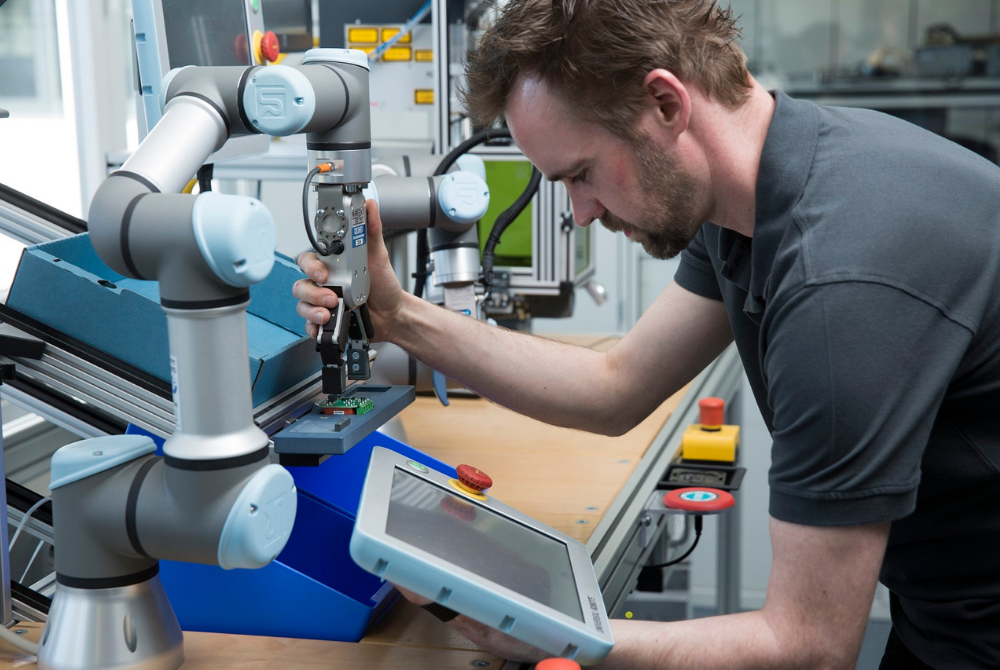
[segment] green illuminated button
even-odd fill
[[[260,0],[252,0],[252,8],[254,12],[258,12],[260,7]]]
[[[407,464],[414,469],[421,472],[426,473],[429,471],[427,467],[417,462],[412,460],[408,460]]]

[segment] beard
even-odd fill
[[[601,225],[613,232],[621,232],[629,228],[634,240],[642,245],[648,254],[657,259],[669,259],[676,256],[687,247],[694,238],[700,226],[695,220],[692,201],[696,186],[695,181],[691,175],[680,168],[676,159],[656,148],[652,138],[644,132],[640,132],[628,141],[637,160],[640,183],[645,193],[647,208],[644,227],[639,227],[608,212],[600,217]]]

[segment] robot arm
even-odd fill
[[[284,468],[270,462],[269,437],[253,422],[245,312],[251,285],[264,279],[271,269],[276,238],[271,214],[255,199],[209,192],[194,197],[179,193],[201,164],[230,137],[254,133],[284,135],[306,131],[311,152],[332,168],[323,178],[324,198],[351,203],[351,215],[365,217],[361,189],[372,178],[365,55],[339,50],[319,50],[302,66],[186,68],[172,72],[164,88],[164,116],[121,170],[108,177],[95,194],[90,213],[91,242],[101,259],[125,277],[157,281],[167,321],[174,391],[176,429],[164,446],[164,458],[154,457],[152,441],[136,436],[115,436],[76,443],[58,451],[51,462],[56,544],[73,550],[57,552],[56,564],[58,587],[38,655],[42,668],[177,667],[183,658],[181,632],[158,579],[158,559],[208,563],[230,568],[263,568],[282,551],[290,535],[298,502],[293,480]],[[364,303],[368,290],[352,273],[367,278],[363,248],[332,272],[350,308]]]

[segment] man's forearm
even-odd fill
[[[391,340],[422,362],[480,394],[517,412],[551,424],[613,434],[629,427],[616,425],[613,412],[602,411],[621,390],[616,388],[616,379],[605,355],[588,349],[494,327],[407,295],[402,308],[399,323],[393,331]]]
[[[806,639],[787,638],[783,641],[775,634],[762,610],[737,614],[669,623],[615,620],[612,627],[615,638],[615,647],[604,663],[599,665],[600,670],[661,670],[665,668],[682,668],[689,670],[728,668],[738,669],[825,668],[853,668],[853,662],[829,658],[821,639],[811,646]]]

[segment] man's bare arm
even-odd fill
[[[724,349],[732,337],[722,304],[693,294],[672,283],[632,330],[607,353],[489,326],[409,296],[404,300],[401,327],[394,332],[394,342],[426,364],[496,402],[518,412],[554,424],[608,434],[620,434],[636,426],[665,399],[693,378]]]
[[[834,528],[802,526],[771,519],[771,535],[774,556],[765,607],[759,611],[673,623],[615,621],[616,647],[601,668],[638,670],[671,667],[691,669],[706,668],[855,668],[888,536],[889,524]]]
[[[696,295],[675,284],[669,285],[635,326],[611,351],[604,353],[497,328],[430,304],[403,292],[393,274],[381,235],[381,223],[374,203],[369,203],[371,291],[369,302],[377,336],[397,344],[424,363],[502,405],[545,422],[608,434],[622,434],[640,422],[659,404],[693,378],[733,340],[723,304]],[[336,305],[336,295],[314,284],[325,281],[325,269],[313,254],[304,254],[298,263],[311,279],[297,282],[294,293],[300,298],[299,313],[308,320],[307,332],[314,336],[316,325],[329,319],[329,308]]]
[[[858,656],[889,531],[889,523],[839,528],[804,527],[771,519],[771,533],[774,557],[765,606],[758,611],[670,623],[617,620],[612,621],[615,645],[607,659],[597,667],[603,670],[719,669],[854,669]],[[545,657],[543,652],[461,615],[450,624],[481,648],[505,659],[532,664]],[[405,596],[421,605],[427,601],[405,591]]]

